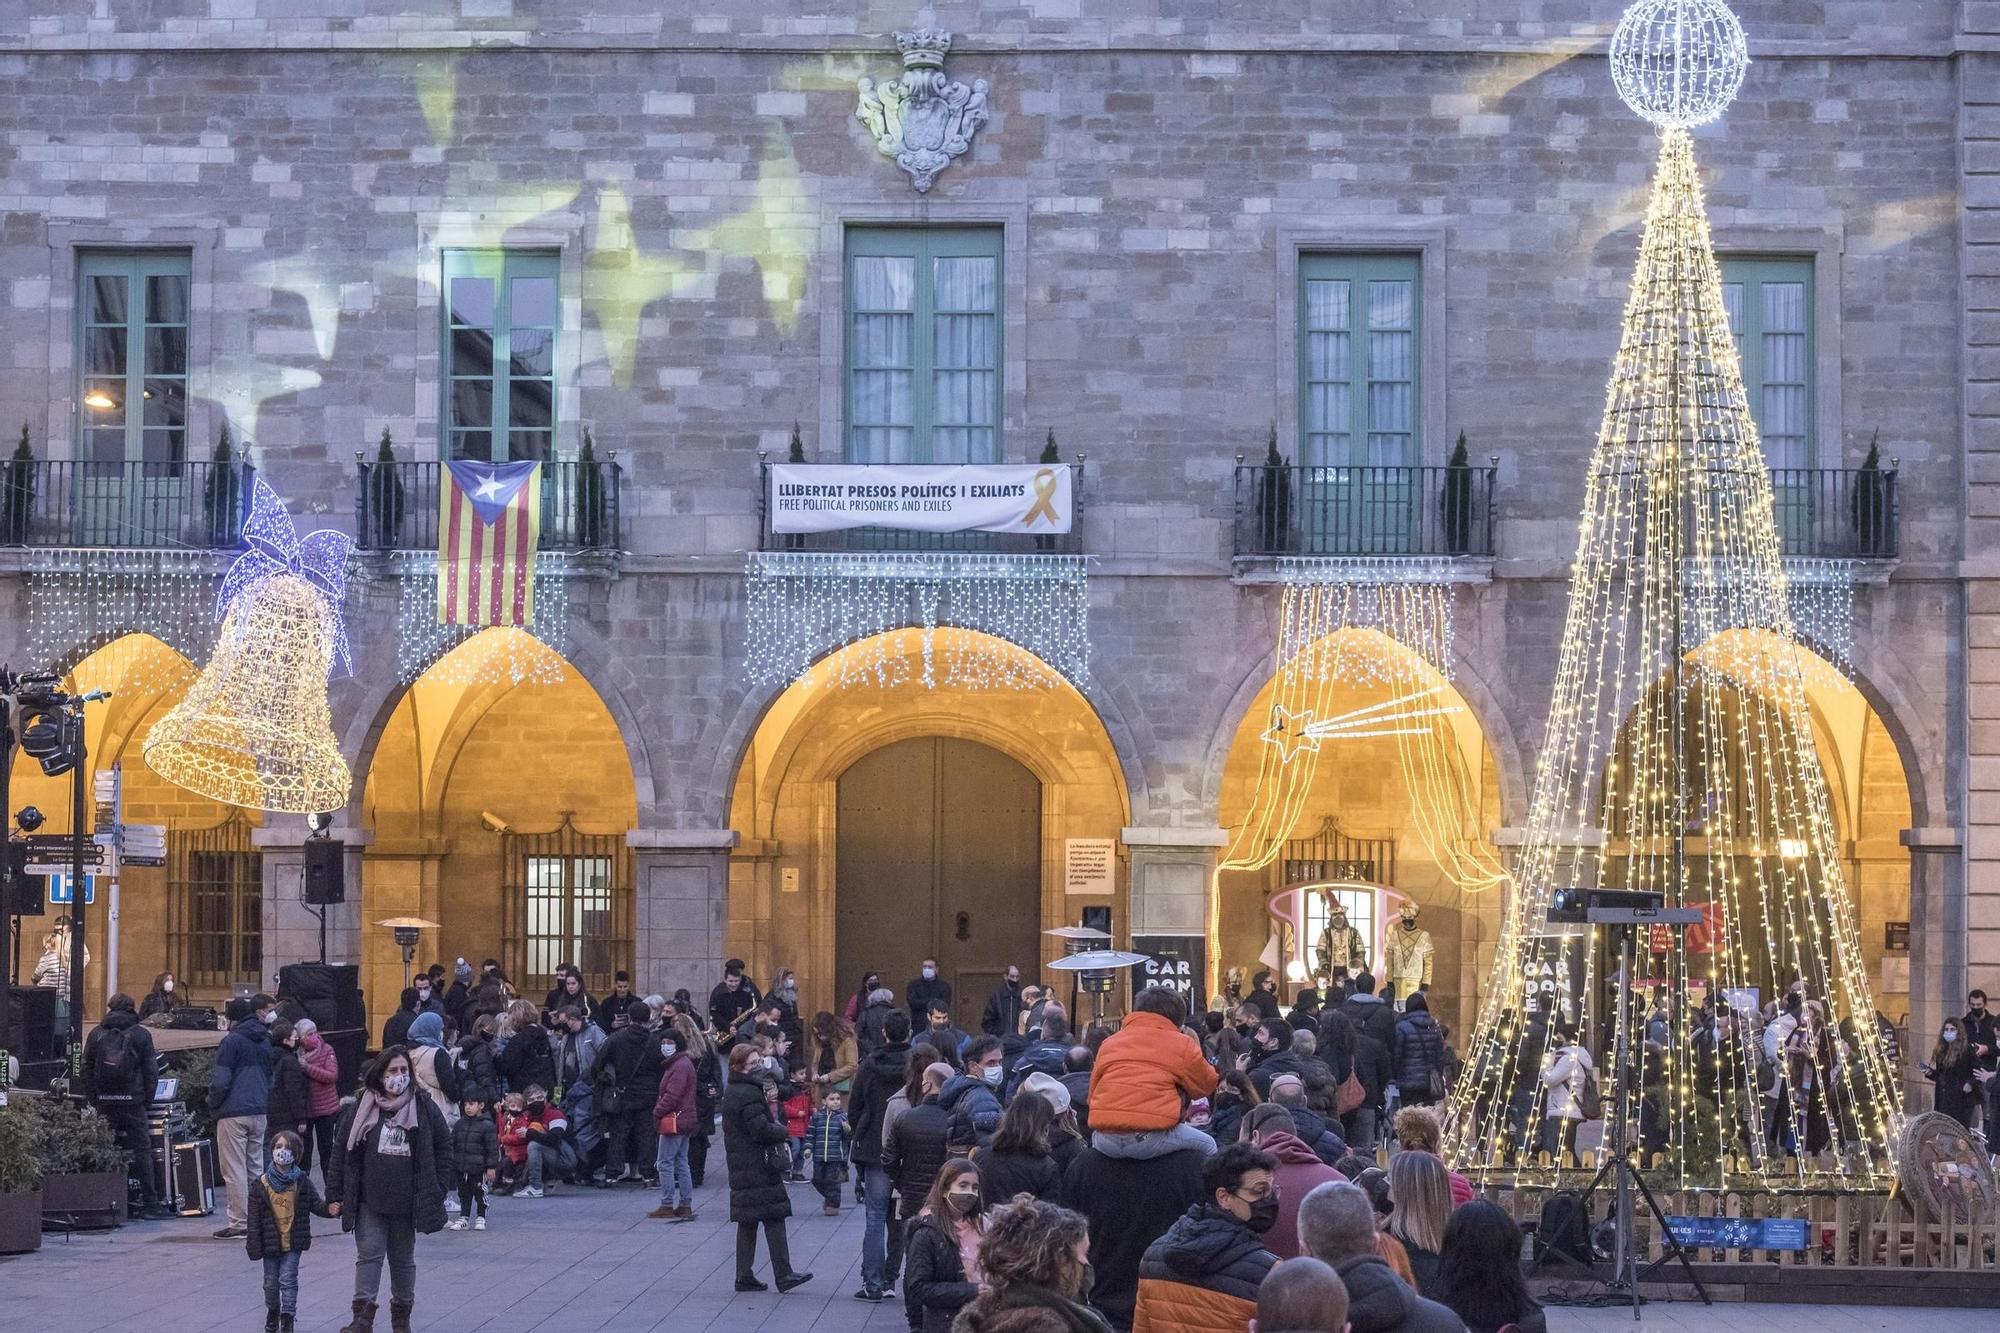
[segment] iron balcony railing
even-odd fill
[[[1235,475],[1235,553],[1242,558],[1309,555],[1366,556],[1491,556],[1494,552],[1493,498],[1498,458],[1484,466],[1334,466],[1247,464],[1239,461]]]
[[[166,549],[229,549],[238,545],[255,469],[247,462],[170,462],[0,459],[0,546]]]
[[[356,497],[357,547],[366,550],[429,550],[438,548],[442,464],[437,462],[384,462],[360,457]],[[545,550],[622,550],[621,473],[614,456],[587,464],[572,460],[545,461],[542,474],[539,548]]]
[[[1898,526],[1897,468],[1884,469],[1772,468],[1770,472],[1775,520],[1785,557],[1831,559],[1895,559],[1898,553]]]
[[[758,502],[762,551],[842,552],[955,551],[1031,554],[1076,554],[1082,552],[1081,530],[1084,507],[1084,463],[1055,464],[1071,471],[1072,519],[1069,532],[1054,534],[996,533],[969,530],[932,532],[876,527],[860,527],[826,532],[799,534],[773,532],[770,501],[772,461],[761,463]],[[885,465],[885,470],[894,471],[894,465]]]

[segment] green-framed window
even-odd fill
[[[1309,466],[1410,466],[1422,462],[1420,377],[1420,259],[1419,255],[1322,253],[1301,255],[1299,266],[1299,462]]]
[[[1002,231],[998,228],[854,228],[847,229],[845,252],[845,455],[848,461],[874,463],[998,462],[1001,448],[1002,336]]]
[[[1750,410],[1759,430],[1768,465],[1781,469],[1806,469],[1816,467],[1813,260],[1809,257],[1722,257],[1723,296],[1730,325],[1737,342]]]
[[[175,465],[187,461],[188,327],[192,260],[187,252],[143,251],[139,252],[88,252],[79,256],[77,313],[79,442],[82,459],[121,468],[126,464]]]
[[[448,458],[496,461],[552,458],[555,433],[555,365],[559,310],[559,255],[549,251],[449,250],[443,255],[442,440]]]

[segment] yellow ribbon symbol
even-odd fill
[[[1053,527],[1061,522],[1053,503],[1057,487],[1056,471],[1051,468],[1043,468],[1036,473],[1033,480],[1035,500],[1021,521],[1023,527],[1030,526],[1040,517],[1046,517]]]

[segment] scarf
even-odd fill
[[[346,1141],[346,1149],[353,1152],[387,1112],[387,1122],[408,1131],[414,1129],[418,1121],[414,1098],[414,1079],[399,1097],[388,1097],[364,1086],[356,1106]]]
[[[290,1190],[303,1172],[296,1164],[288,1168],[282,1168],[273,1161],[268,1161],[265,1175],[274,1191]]]

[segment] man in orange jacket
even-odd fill
[[[1104,1041],[1094,1062],[1088,1099],[1093,1148],[1109,1157],[1151,1158],[1191,1147],[1212,1154],[1216,1146],[1209,1134],[1182,1122],[1186,1101],[1209,1096],[1218,1084],[1217,1072],[1205,1059],[1198,1043],[1180,1029],[1187,1010],[1181,995],[1170,987],[1152,986],[1141,992],[1120,1030]]]

